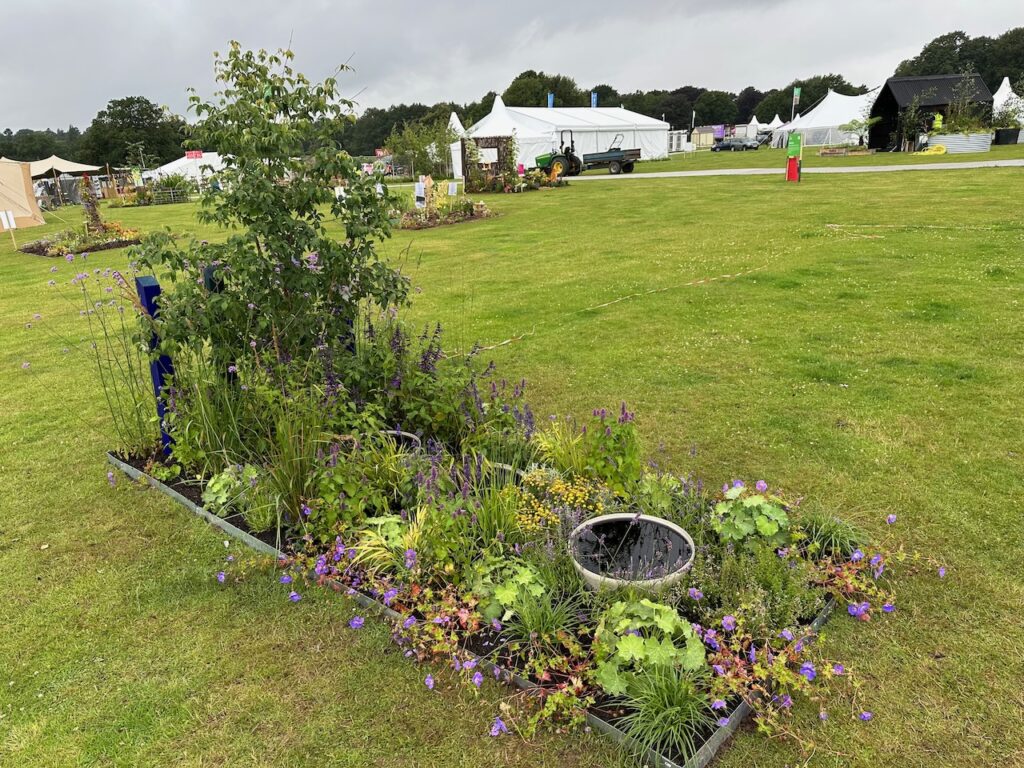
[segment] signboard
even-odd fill
[[[801,157],[802,153],[802,135],[798,132],[793,132],[789,134],[787,152],[788,157]]]
[[[13,230],[17,228],[13,211],[9,211],[0,210],[0,226],[4,230]]]
[[[377,182],[375,186],[376,194],[380,197],[384,197],[384,188],[382,182]]]
[[[448,184],[448,197],[456,197],[458,194],[458,184],[454,181],[450,181]]]
[[[717,139],[723,139],[725,136],[725,125],[713,125],[713,137]]]
[[[415,184],[415,208],[422,209],[426,207],[426,188],[424,182],[420,181]]]
[[[203,150],[187,150],[185,154],[186,159],[193,160],[201,160],[203,157]]]
[[[800,104],[801,87],[794,87],[793,96],[793,105],[796,106]]]
[[[375,156],[378,157],[383,157],[387,154],[385,148],[376,148],[374,152]]]

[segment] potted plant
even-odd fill
[[[1009,144],[1015,144],[1019,142],[1022,120],[1024,120],[1024,110],[1016,100],[1011,100],[994,113],[993,119],[994,133],[994,144],[1000,145]]]

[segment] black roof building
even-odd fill
[[[950,103],[956,99],[958,87],[965,77],[972,81],[973,89],[971,100],[975,103],[992,105],[993,95],[980,75],[976,74],[957,74],[899,77],[889,78],[880,91],[871,110],[871,117],[880,117],[880,121],[871,128],[869,138],[870,147],[880,149],[888,147],[899,129],[899,114],[917,99],[918,106],[926,111],[946,114]]]

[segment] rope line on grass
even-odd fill
[[[740,272],[702,278],[679,284],[652,289],[621,296],[612,300],[572,311],[564,314],[554,320],[562,320],[555,325],[550,325],[552,321],[542,322],[538,325],[548,325],[541,332],[557,330],[565,325],[565,321],[577,315],[610,307],[619,303],[683,288],[703,285],[725,280],[735,279],[752,274],[767,268],[768,263],[754,268]],[[517,335],[491,345],[474,347],[475,351],[489,351],[515,343],[528,337],[537,335],[537,325],[532,330]]]

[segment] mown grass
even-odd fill
[[[909,153],[895,153],[879,152],[872,155],[852,157],[822,157],[818,155],[820,147],[805,147],[803,162],[805,168],[916,164],[991,161],[1013,159],[1024,159],[1024,144],[992,146],[991,152],[947,155],[924,155]],[[637,164],[634,173],[776,167],[782,172],[786,163],[786,150],[761,147],[757,150],[738,152],[723,152],[717,153],[705,150],[690,154],[675,154],[664,160],[643,161]],[[593,169],[585,175],[599,175],[608,173],[607,169]]]
[[[863,704],[876,714],[870,724],[854,719],[846,698],[828,699],[830,719],[821,725],[816,706],[798,707],[796,723],[816,744],[810,764],[869,766],[1010,765],[1024,757],[1024,631],[1020,577],[1022,468],[1021,307],[1024,300],[1024,229],[1018,169],[805,178],[798,187],[770,177],[649,180],[488,198],[499,218],[394,237],[386,252],[404,258],[418,288],[411,312],[417,321],[443,320],[453,348],[518,340],[487,352],[511,378],[526,377],[539,414],[579,412],[625,399],[635,408],[648,447],[659,460],[718,484],[733,477],[760,478],[804,496],[807,508],[834,511],[880,537],[889,511],[900,517],[892,533],[949,568],[944,581],[929,567],[896,569],[897,613],[866,625],[839,616],[829,624],[821,652],[842,659],[863,682]],[[0,498],[4,499],[0,564],[5,576],[0,653],[11,684],[0,686],[0,764],[316,764],[608,764],[614,758],[600,742],[552,737],[533,744],[484,737],[494,707],[457,692],[427,694],[420,671],[389,649],[384,630],[373,621],[359,634],[344,628],[352,608],[335,596],[310,593],[296,606],[287,604],[266,571],[255,571],[241,587],[220,588],[212,578],[224,558],[222,539],[160,497],[104,480],[101,397],[78,357],[64,355],[48,333],[79,328],[44,286],[52,262],[13,253],[0,244]],[[723,755],[722,766],[795,764],[801,753],[791,744],[747,731]],[[196,231],[190,206],[110,212],[125,223]],[[124,264],[123,252],[89,257],[96,266]],[[44,319],[24,330],[36,310]]]

